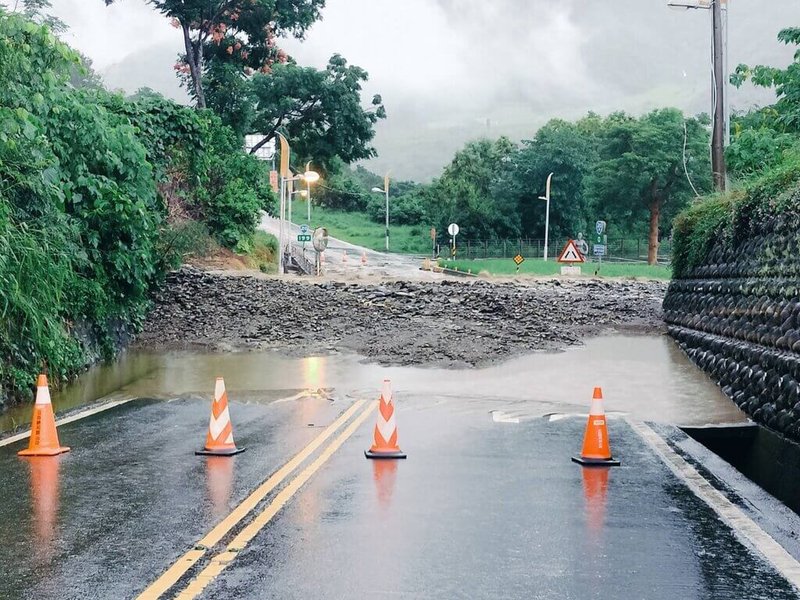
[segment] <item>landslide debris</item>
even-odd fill
[[[661,306],[667,283],[652,281],[573,279],[534,280],[523,283],[501,283],[479,280],[401,281],[367,283],[332,281],[313,283],[306,280],[265,278],[251,275],[210,272],[187,267],[168,275],[136,345],[156,350],[181,349],[235,350],[242,349],[284,348],[293,356],[347,352],[356,353],[383,364],[465,367],[487,365],[513,356],[543,350],[558,350],[581,342],[585,337],[611,329],[661,331]]]

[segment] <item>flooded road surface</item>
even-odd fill
[[[589,340],[586,346],[562,353],[531,355],[484,370],[455,371],[382,367],[339,356],[287,360],[274,353],[131,355],[137,367],[118,375],[122,388],[109,393],[107,380],[94,384],[113,397],[141,398],[59,428],[59,435],[73,451],[52,459],[21,459],[15,455],[25,442],[0,445],[0,570],[0,598],[130,598],[146,591],[145,597],[257,598],[770,598],[798,598],[796,590],[761,552],[745,543],[665,465],[626,419],[697,424],[742,421],[743,415],[664,337],[614,336]],[[587,471],[569,461],[581,446],[585,418],[546,418],[550,414],[586,413],[593,388],[603,386],[610,419],[612,449],[623,467]],[[393,379],[401,448],[410,455],[407,461],[367,461],[362,453],[371,443],[377,394],[384,376]],[[236,442],[247,451],[227,459],[194,456],[205,438],[214,376],[225,375]]]

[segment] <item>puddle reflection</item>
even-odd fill
[[[223,519],[230,511],[230,503],[233,483],[235,458],[222,456],[205,456],[206,481],[209,498],[211,502],[212,513],[213,519]]]
[[[581,467],[586,514],[586,522],[588,530],[594,538],[598,538],[604,527],[609,476],[611,467]]]
[[[54,546],[58,531],[59,491],[59,474],[60,456],[51,457],[29,457],[24,460],[29,465],[31,497],[33,514],[33,533],[36,543],[34,557],[39,565],[50,563],[55,551]]]
[[[398,460],[382,459],[371,460],[373,468],[373,478],[375,483],[378,502],[381,509],[389,509],[391,504],[396,482],[398,464]]]

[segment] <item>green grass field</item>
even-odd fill
[[[654,266],[638,263],[587,263],[581,265],[582,275],[587,276],[594,276],[597,269],[597,276],[606,277],[635,277],[653,279],[670,279],[672,274],[671,267],[658,265]],[[449,261],[441,260],[439,265],[449,268],[457,268],[461,271],[470,270],[474,273],[487,272],[493,275],[515,275],[517,267],[513,260],[509,259],[486,259]],[[561,265],[553,260],[546,262],[540,259],[527,259],[521,265],[519,271],[521,275],[545,276],[560,274]]]
[[[385,248],[385,228],[383,224],[371,221],[366,214],[333,210],[313,206],[311,227],[326,227],[331,236],[348,242],[382,252]],[[407,225],[394,225],[390,225],[390,252],[423,254],[429,255],[431,251],[430,228],[420,225],[411,226]],[[306,209],[304,203],[299,202],[294,205],[297,217],[293,220],[298,223],[304,222],[299,217]]]

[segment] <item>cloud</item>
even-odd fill
[[[477,136],[506,134],[517,140],[531,137],[539,126],[552,117],[576,118],[589,110],[604,112],[621,109],[636,113],[671,104],[691,113],[710,110],[710,27],[708,11],[669,10],[665,0],[500,0],[467,2],[463,0],[327,0],[322,20],[311,28],[305,41],[285,40],[282,44],[300,63],[322,67],[336,51],[371,74],[364,94],[382,93],[390,117],[378,125],[375,144],[381,156],[367,166],[380,172],[390,169],[400,177],[425,179],[435,176],[464,142]],[[179,33],[143,0],[120,0],[108,9],[98,0],[53,0],[57,15],[72,27],[66,40],[92,58],[113,84],[132,91],[145,84],[179,98],[183,93],[171,77],[176,54],[182,49]],[[730,13],[730,64],[789,64],[792,50],[775,41],[778,29],[798,24],[797,0],[733,0]],[[771,94],[748,87],[731,92],[733,109],[771,102]]]

